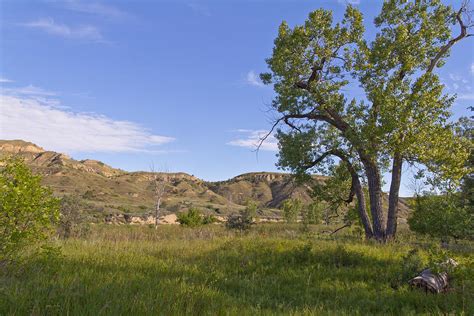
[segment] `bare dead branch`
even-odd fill
[[[344,226],[338,228],[331,233],[330,235],[332,235],[343,229],[351,226],[350,224],[347,224],[343,225]]]

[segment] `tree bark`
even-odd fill
[[[396,152],[393,159],[392,171],[392,175],[389,195],[388,214],[387,219],[386,238],[390,239],[394,238],[397,230],[398,211],[399,193],[402,171],[403,159],[399,152]]]
[[[161,201],[161,196],[160,196],[157,201],[155,211],[155,229],[158,229],[159,221],[159,213]]]
[[[365,167],[368,184],[369,195],[370,209],[372,217],[373,230],[374,236],[378,241],[385,241],[385,224],[383,211],[382,204],[382,194],[381,177],[380,172],[377,166],[373,163],[365,162],[364,167]]]
[[[346,163],[349,173],[350,171],[352,182],[352,188],[353,188],[357,198],[358,207],[357,207],[360,218],[364,228],[366,238],[369,239],[373,237],[374,235],[371,223],[367,213],[366,206],[365,196],[363,190],[359,177],[354,167],[347,156],[343,152],[339,150],[334,150],[330,153],[337,156]],[[351,195],[349,198],[349,204],[351,201],[353,196],[351,191]]]
[[[364,228],[366,239],[371,239],[374,235],[371,224],[367,213],[366,206],[365,198],[361,183],[357,175],[353,175],[352,178],[353,183],[358,202],[358,212],[362,223]]]
[[[352,186],[356,195],[357,199],[357,207],[360,218],[364,228],[366,238],[369,239],[374,236],[372,226],[369,219],[366,208],[366,204],[365,197],[362,186],[357,173],[351,163],[345,157],[341,156],[346,163],[352,179]],[[352,196],[351,194],[350,200],[352,200]]]

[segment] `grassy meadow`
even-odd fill
[[[56,242],[62,254],[36,257],[0,272],[0,315],[206,315],[273,315],[278,314],[301,315],[367,315],[372,314],[395,315],[430,314],[474,315],[474,269],[472,264],[473,244],[455,245],[450,254],[464,267],[464,274],[452,281],[453,287],[446,293],[435,295],[411,289],[406,285],[407,265],[403,258],[412,249],[420,249],[420,258],[428,258],[428,241],[414,240],[407,236],[404,240],[387,245],[380,245],[363,241],[358,237],[347,233],[333,237],[320,233],[323,227],[313,227],[311,232],[303,233],[298,225],[280,224],[259,224],[248,233],[243,235],[229,231],[220,225],[212,225],[190,229],[172,225],[162,226],[156,229],[146,226],[128,226],[94,225],[87,237]]]

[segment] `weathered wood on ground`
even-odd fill
[[[437,293],[444,292],[448,287],[449,283],[448,276],[447,272],[443,272],[438,274],[433,273],[430,269],[425,269],[417,276],[411,279],[409,283],[412,287],[423,288],[426,292]]]
[[[426,269],[422,271],[419,275],[413,278],[408,282],[410,286],[423,289],[427,292],[435,293],[439,293],[444,292],[448,289],[449,285],[449,276],[447,271],[450,267],[453,268],[458,265],[456,261],[452,259],[448,259],[448,260],[440,265],[444,271],[437,273],[433,273],[431,269]]]

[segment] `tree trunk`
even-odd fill
[[[385,241],[385,224],[382,205],[382,192],[381,179],[380,172],[378,168],[375,164],[366,162],[364,166],[365,166],[366,174],[368,180],[368,184],[370,208],[372,219],[374,237],[379,241]]]
[[[391,183],[389,195],[388,214],[387,226],[386,231],[386,238],[390,239],[394,238],[397,230],[398,209],[399,195],[399,191],[400,187],[402,170],[403,160],[399,153],[395,153],[393,160],[392,173]]]
[[[373,232],[369,217],[368,216],[366,208],[366,203],[364,193],[362,187],[362,186],[358,177],[357,174],[353,174],[352,179],[355,191],[357,197],[358,207],[358,212],[365,231],[365,235],[367,239],[369,239],[373,237]]]
[[[364,228],[365,233],[365,237],[368,239],[372,238],[374,235],[374,233],[372,229],[372,224],[371,226],[369,216],[367,213],[367,209],[366,209],[364,192],[362,190],[362,186],[359,181],[359,179],[357,179],[357,186],[355,190],[356,190],[357,200],[357,208],[359,212],[360,219]]]
[[[155,210],[155,229],[159,228],[158,227],[159,221],[159,213],[161,201],[161,196],[157,201],[156,207]]]

